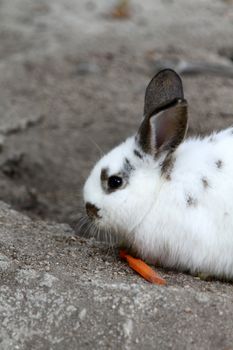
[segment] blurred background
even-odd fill
[[[198,0],[194,1],[180,0],[98,0],[0,0],[0,199],[12,204],[15,208],[26,213],[32,217],[68,223],[75,226],[82,208],[82,186],[93,164],[101,155],[122,140],[136,131],[142,116],[145,87],[154,74],[162,68],[169,67],[177,70],[183,78],[186,98],[189,102],[190,133],[204,133],[231,125],[233,121],[233,0]]]

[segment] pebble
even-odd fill
[[[79,63],[77,67],[77,73],[80,75],[84,75],[89,74],[98,73],[100,72],[100,68],[96,63],[86,62],[81,62],[83,63]]]
[[[84,308],[80,311],[79,315],[79,319],[82,321],[85,319],[87,312],[86,308]]]
[[[188,307],[183,310],[187,313],[192,313],[192,312],[191,308]]]
[[[196,295],[195,298],[198,302],[203,303],[207,303],[209,301],[209,297],[203,293],[200,293]]]
[[[39,287],[46,287],[51,288],[54,282],[58,280],[55,276],[51,275],[52,274],[45,273],[44,276],[43,280],[41,281],[39,285],[41,286]]]
[[[131,319],[128,319],[123,325],[123,329],[124,335],[125,337],[129,337],[132,331],[133,327],[133,323]]]

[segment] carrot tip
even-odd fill
[[[160,285],[165,285],[166,283],[166,281],[162,278],[149,266],[146,263],[139,259],[134,258],[131,256],[127,254],[125,250],[120,250],[120,256],[122,259],[127,260],[128,263],[131,268],[139,274],[145,279],[149,282],[152,283]]]

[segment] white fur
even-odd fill
[[[205,138],[190,138],[183,142],[174,153],[175,160],[170,181],[161,175],[161,159],[155,160],[149,155],[143,154],[142,160],[133,153],[138,146],[134,136],[130,138],[107,154],[97,163],[86,182],[84,189],[84,201],[94,203],[99,209],[101,218],[95,221],[101,227],[112,229],[115,233],[123,236],[128,244],[135,249],[142,258],[153,263],[159,262],[165,266],[184,270],[188,270],[192,273],[200,272],[214,276],[233,278],[233,130],[230,128]],[[105,193],[101,186],[100,175],[102,168],[108,167],[111,175],[119,172],[122,168],[126,156],[135,169],[130,175],[129,184],[125,187],[109,194]]]

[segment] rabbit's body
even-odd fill
[[[146,99],[150,100],[150,105],[145,107],[145,117],[137,135],[130,138],[103,157],[95,166],[84,187],[84,196],[88,213],[99,227],[111,230],[121,237],[127,245],[135,250],[139,256],[152,263],[159,263],[164,266],[189,271],[193,273],[202,273],[214,276],[233,278],[233,128],[227,129],[204,138],[191,138],[182,142],[187,126],[187,103],[182,97],[182,88],[180,80],[169,69],[154,78],[147,89]],[[157,103],[151,107],[152,100],[150,89],[154,83],[163,88],[157,96]],[[164,75],[170,84],[164,84]]]
[[[219,276],[233,277],[233,154],[233,129],[228,129],[215,135],[201,139],[189,139],[180,145],[174,155],[174,161],[167,180],[162,178],[158,192],[150,210],[139,225],[134,228],[134,235],[133,246],[143,258],[153,263],[160,263],[164,266],[176,268],[183,270],[189,270],[193,273],[199,272]]]

